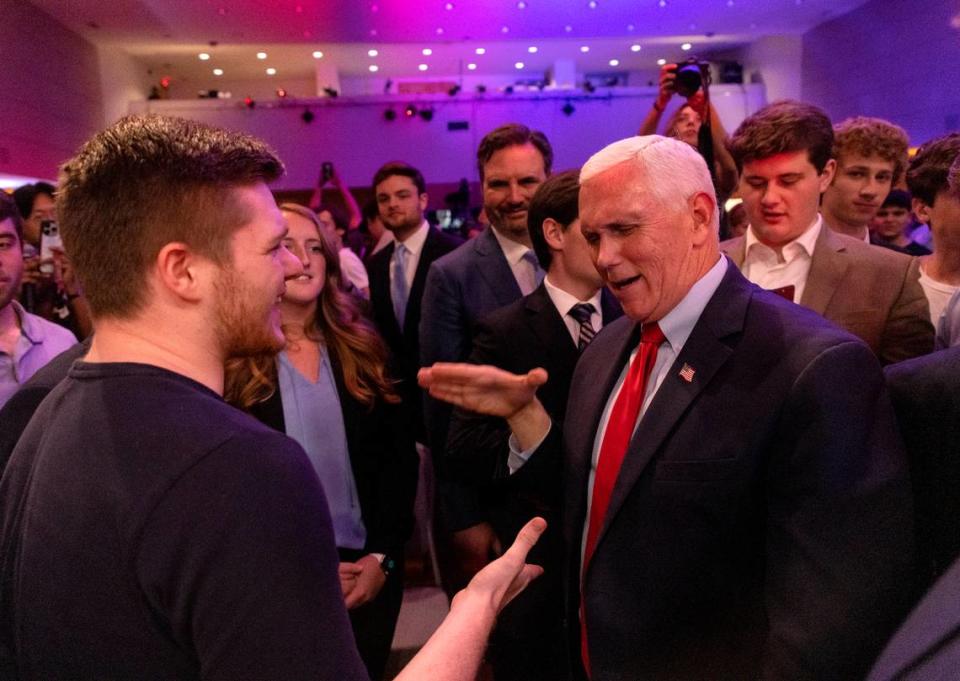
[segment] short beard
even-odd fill
[[[256,307],[250,302],[257,299],[258,292],[254,291],[230,266],[224,268],[215,283],[218,298],[215,313],[215,329],[218,343],[225,358],[243,357],[278,353],[284,346],[284,341],[274,334],[269,322],[271,311],[263,306]]]

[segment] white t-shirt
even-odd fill
[[[344,247],[339,252],[339,262],[342,274],[349,281],[361,292],[365,289],[369,289],[369,279],[365,268],[359,257],[348,248]]]
[[[919,280],[929,304],[931,321],[936,329],[940,319],[949,301],[954,294],[960,287],[943,283],[935,280],[929,277],[921,266]]]

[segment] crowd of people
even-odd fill
[[[556,171],[547,136],[516,122],[488,132],[477,147],[483,229],[468,239],[430,224],[425,176],[409,161],[388,161],[371,176],[372,201],[361,208],[336,173],[322,178],[308,206],[276,202],[267,185],[283,173],[282,161],[259,139],[161,115],[125,118],[92,138],[62,167],[57,188],[40,182],[0,197],[0,678],[383,679],[400,607],[420,466],[431,466],[441,580],[453,603],[447,619],[398,678],[522,680],[936,678],[956,660],[960,542],[960,233],[960,132],[927,141],[909,158],[907,133],[892,122],[862,116],[835,123],[807,102],[777,101],[748,116],[729,137],[700,91],[674,113],[663,137],[654,133],[676,88],[670,64],[640,134],[599,149],[581,168]],[[41,247],[43,224],[56,220],[64,241],[48,258]],[[335,184],[344,204],[323,204],[322,185]]]

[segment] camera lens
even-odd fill
[[[677,93],[681,96],[687,98],[696,93],[700,88],[702,84],[702,79],[699,65],[693,64],[686,64],[678,68],[675,84]]]

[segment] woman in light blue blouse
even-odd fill
[[[358,646],[372,679],[382,679],[402,596],[402,550],[411,531],[419,462],[414,442],[404,421],[405,411],[386,372],[387,350],[371,324],[362,315],[356,299],[344,291],[336,250],[311,209],[293,204],[280,205],[289,230],[284,245],[303,263],[303,274],[287,281],[280,308],[287,347],[276,357],[261,357],[233,362],[228,373],[227,398],[268,425],[283,431],[303,445],[325,490],[341,559],[341,582]]]

